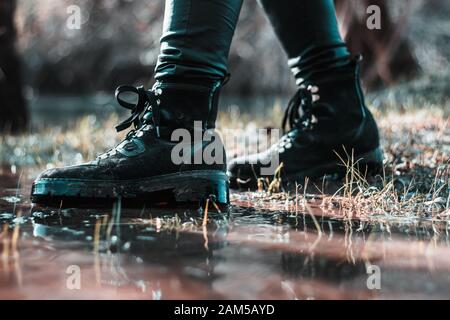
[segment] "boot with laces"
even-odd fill
[[[125,130],[133,126],[124,140],[115,147],[91,161],[84,164],[47,170],[40,175],[33,184],[31,196],[34,202],[49,204],[65,201],[72,203],[79,204],[119,198],[124,199],[137,199],[154,202],[197,202],[213,196],[217,203],[227,204],[229,200],[226,170],[225,153],[222,145],[214,133],[214,127],[217,114],[217,101],[222,82],[218,81],[199,83],[172,83],[160,81],[155,84],[152,90],[146,90],[142,87],[122,86],[116,89],[116,97],[120,105],[131,111],[131,116],[116,127],[117,131]],[[123,94],[137,94],[137,104],[124,101]],[[213,143],[215,148],[212,153],[215,161],[204,157],[204,153]],[[184,134],[190,141],[184,141],[180,149],[180,137]]]
[[[283,125],[284,135],[275,145],[263,152],[244,157],[235,158],[229,163],[228,172],[231,188],[256,188],[258,178],[267,178],[272,181],[273,175],[261,176],[261,168],[265,167],[275,159],[283,164],[280,177],[283,182],[290,183],[294,182],[303,183],[306,177],[313,179],[322,177],[326,175],[339,176],[345,174],[348,165],[352,164],[363,173],[377,171],[382,165],[382,154],[379,144],[379,135],[376,123],[371,113],[366,106],[359,79],[359,62],[361,58],[357,57],[344,66],[339,66],[301,84],[297,92],[290,102],[284,114]]]

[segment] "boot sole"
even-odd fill
[[[208,198],[212,197],[215,202],[226,206],[229,202],[229,186],[228,177],[225,173],[212,170],[198,170],[196,171],[182,172],[171,174],[161,175],[148,178],[128,180],[91,180],[60,178],[43,178],[35,181],[32,186],[31,198],[32,202],[43,204],[56,204],[62,201],[68,201],[75,204],[84,202],[122,198],[121,199],[141,200],[160,203],[174,201],[178,203],[187,203],[200,202]]]
[[[344,177],[347,171],[347,169],[342,162],[329,162],[314,166],[314,168],[303,170],[301,172],[293,173],[288,175],[282,176],[283,185],[287,186],[291,183],[304,183],[306,178],[315,179],[321,178],[325,176],[333,176],[337,179]],[[355,155],[354,160],[356,169],[363,174],[376,174],[382,171],[383,161],[383,154],[380,148],[378,148],[361,155]],[[254,178],[249,183],[237,183],[236,178],[230,178],[230,188],[235,189],[244,187],[252,189],[258,187]]]

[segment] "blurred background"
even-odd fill
[[[299,193],[232,192],[232,208],[225,216],[200,210],[141,208],[128,212],[117,202],[113,208],[91,208],[86,211],[60,208],[33,206],[29,198],[32,181],[45,169],[83,163],[116,146],[126,133],[117,134],[114,126],[127,116],[114,99],[114,90],[120,84],[151,85],[162,28],[164,0],[0,0],[0,256],[0,299],[44,298],[179,298],[346,299],[449,298],[450,274],[449,228],[450,224],[450,67],[450,0],[335,0],[341,30],[352,52],[364,54],[363,77],[366,99],[378,122],[385,162],[383,176],[367,183],[348,163],[349,173],[342,181],[342,192],[327,195],[327,179],[296,186]],[[296,88],[284,54],[256,0],[245,0],[230,55],[231,80],[225,88],[220,102],[219,127],[232,129],[237,146],[225,145],[229,159],[246,151],[256,151],[259,128],[275,128],[280,126],[284,108]],[[382,267],[382,290],[369,291],[367,273],[372,262]],[[82,267],[83,290],[68,290],[67,266]],[[381,10],[381,30],[369,30],[366,25],[368,5],[378,5]],[[80,9],[80,28],[72,29],[74,8]]]
[[[162,28],[164,0],[1,0],[0,5],[0,128],[3,132],[19,132],[25,129],[35,130],[48,124],[73,124],[73,118],[92,113],[107,114],[117,109],[112,97],[115,87],[121,84],[143,84],[150,87],[159,49],[159,40]],[[396,1],[374,0],[335,0],[341,30],[354,54],[361,52],[365,55],[363,74],[365,87],[371,94],[367,97],[376,108],[390,99],[390,105],[404,105],[404,98],[447,106],[450,87],[449,67],[450,47],[450,2],[445,0],[408,0]],[[255,0],[247,0],[244,4],[230,56],[231,80],[224,90],[223,111],[233,105],[250,111],[283,103],[295,89],[293,79],[286,65],[286,58],[268,22]],[[382,10],[382,30],[370,30],[366,27],[367,7],[372,4],[379,5]],[[67,24],[70,14],[68,7],[74,5],[80,7],[81,29],[70,29]]]

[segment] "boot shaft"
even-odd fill
[[[152,90],[158,93],[161,122],[161,126],[172,130],[178,128],[184,128],[191,131],[194,130],[194,121],[201,121],[203,130],[214,129],[218,111],[218,103],[220,92],[223,82],[219,81],[210,82],[186,83],[161,81],[157,81]]]
[[[306,121],[294,121],[294,126],[304,133],[297,136],[301,140],[334,148],[343,145],[364,150],[369,150],[379,146],[379,135],[375,120],[366,106],[359,75],[359,65],[361,58],[357,57],[345,65],[325,70],[316,74],[303,82],[299,90],[308,91],[310,103],[300,103],[299,111],[300,119],[304,118],[305,113],[310,115]],[[305,128],[304,122],[311,124],[309,128]]]
[[[325,105],[332,116],[337,119],[342,118],[352,119],[358,122],[363,121],[367,110],[360,79],[360,57],[357,57],[345,65],[325,70],[314,75],[309,80],[313,85],[318,87],[318,105]]]

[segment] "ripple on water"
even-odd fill
[[[17,196],[6,196],[1,198],[3,200],[4,200],[9,203],[17,203],[21,201],[21,198]]]

